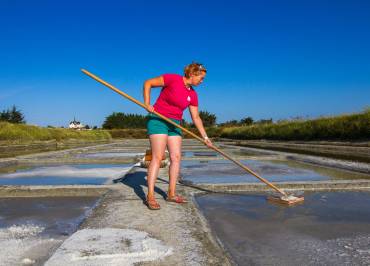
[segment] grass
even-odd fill
[[[146,129],[113,129],[109,130],[105,130],[113,137],[111,138],[120,138],[139,139],[143,139],[147,138],[146,131]]]
[[[206,129],[210,137],[221,137],[235,139],[258,139],[281,140],[348,140],[352,141],[359,140],[370,140],[370,107],[363,112],[355,114],[344,115],[332,117],[326,117],[309,120],[290,120],[267,124],[254,124],[249,126],[229,127],[212,127]],[[43,128],[35,126],[23,124],[13,124],[6,122],[0,122],[0,141],[8,143],[23,143],[27,142],[55,140],[59,142],[73,139],[86,141],[109,140],[112,138],[147,138],[146,129],[127,129],[97,130],[81,131],[59,128]],[[199,135],[196,129],[191,128],[190,130]],[[183,135],[188,138],[187,134]]]
[[[11,143],[22,143],[36,141],[42,141],[53,140],[60,141],[73,139],[80,140],[90,141],[101,140],[107,140],[111,139],[111,135],[107,131],[103,130],[97,130],[81,131],[59,128],[41,128],[41,127],[23,124],[14,124],[6,122],[0,122],[0,141],[3,141]]]
[[[218,136],[222,137],[236,139],[258,139],[281,140],[370,140],[370,109],[367,109],[361,113],[331,117],[326,117],[310,120],[296,120],[282,121],[277,123],[253,125],[249,126],[222,128]]]

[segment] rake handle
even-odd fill
[[[214,150],[246,171],[254,176],[267,185],[271,188],[286,196],[287,194],[283,191],[267,180],[263,178],[253,171],[221,150],[214,146],[210,146],[212,147],[206,146]],[[95,80],[101,83],[117,93],[123,96],[133,102],[146,109],[146,105],[127,94],[118,89],[112,85],[108,83],[86,70],[81,68],[81,71]],[[207,145],[206,141],[202,138],[185,128],[177,124],[171,120],[159,113],[155,111],[152,112],[162,119],[171,124],[182,130],[204,144]]]

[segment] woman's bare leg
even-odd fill
[[[147,176],[148,196],[147,194],[148,199],[154,199],[154,188],[155,184],[158,174],[161,162],[164,155],[168,136],[165,134],[154,134],[149,136],[150,141],[151,145],[152,155],[152,159],[149,165],[148,170]]]
[[[167,141],[167,145],[170,156],[170,161],[171,161],[169,169],[169,184],[168,195],[169,197],[173,197],[175,196],[176,186],[176,182],[177,182],[180,170],[181,158],[181,153],[182,137],[180,136],[169,136]]]

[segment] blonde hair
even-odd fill
[[[184,74],[186,78],[188,78],[192,75],[198,75],[202,72],[208,73],[205,67],[201,64],[196,62],[192,62],[191,64],[187,65],[184,69]]]

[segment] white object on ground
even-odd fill
[[[30,225],[14,225],[10,227],[0,229],[0,265],[5,266],[22,265],[29,265],[34,264],[35,260],[34,259],[40,256],[44,256],[46,251],[48,252],[45,248],[59,244],[59,243],[63,241],[50,238],[40,238],[39,234],[45,229],[41,227],[36,225],[28,224]]]
[[[105,229],[85,229],[78,231],[71,236],[63,243],[49,260],[45,264],[45,266],[50,266],[65,265],[74,266],[87,265],[91,266],[98,265],[134,265],[134,263],[158,260],[173,253],[173,249],[165,245],[159,240],[152,238],[145,232],[135,230],[127,229],[103,228]]]
[[[26,258],[22,260],[22,264],[25,265],[33,265],[35,262],[36,261],[28,258]]]
[[[299,198],[292,195],[288,195],[286,196],[282,196],[281,199],[287,201],[295,200]]]

